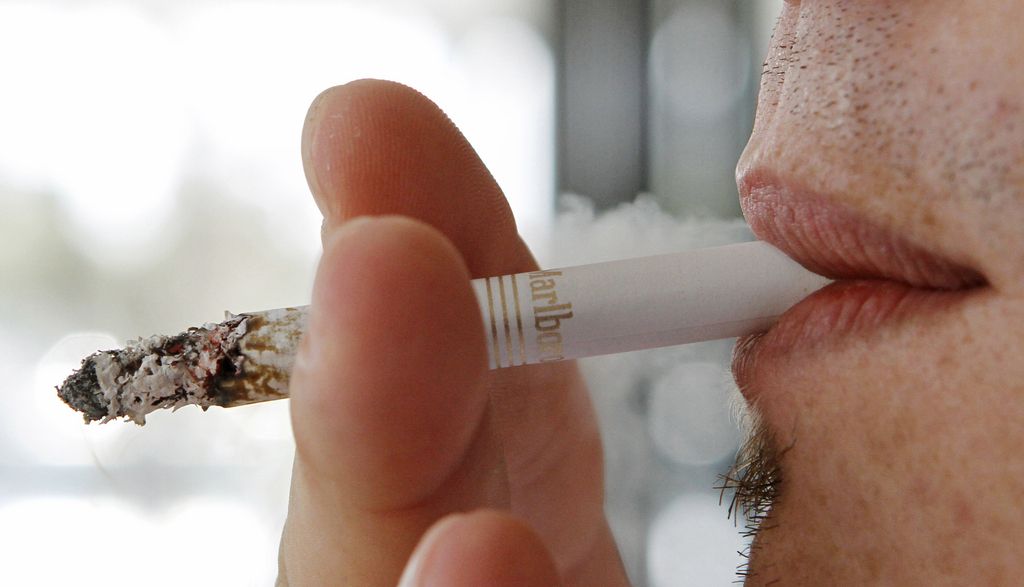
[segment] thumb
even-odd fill
[[[478,587],[484,585],[491,587],[553,587],[561,584],[553,559],[535,532],[525,523],[508,514],[490,510],[482,510],[469,514],[448,516],[432,526],[417,546],[402,576],[399,587]]]

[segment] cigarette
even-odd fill
[[[767,330],[786,309],[831,281],[808,271],[766,243],[753,242],[671,254],[472,280],[482,317],[491,370],[740,336]],[[176,336],[156,336],[131,342],[124,349],[95,352],[58,389],[58,395],[89,422],[124,418],[144,425],[146,415],[156,410],[190,405],[231,407],[288,397],[288,379],[308,317],[308,306],[229,315],[224,322],[192,328]]]
[[[791,306],[830,282],[828,278],[812,273],[770,245],[759,241],[670,254],[474,280],[473,284],[484,320],[491,369],[618,353],[741,336],[766,330]]]

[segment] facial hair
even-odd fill
[[[781,462],[782,458],[792,445],[780,449],[774,434],[764,423],[757,406],[747,402],[737,389],[735,394],[734,407],[738,421],[745,434],[745,438],[737,452],[735,461],[727,473],[720,477],[720,502],[724,502],[726,492],[731,492],[727,515],[738,524],[742,522],[745,528],[744,537],[750,540],[750,545],[742,554],[745,560],[738,570],[740,578],[749,579],[752,575],[750,562],[757,548],[759,534],[774,527],[771,517],[772,506],[778,498],[783,480]]]

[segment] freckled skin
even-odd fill
[[[741,184],[753,171],[769,169],[944,257],[978,271],[989,283],[960,304],[889,327],[852,335],[816,348],[758,358],[745,384],[754,387],[766,422],[791,450],[784,455],[782,494],[753,552],[751,584],[820,585],[1012,585],[1024,574],[1024,249],[1024,1],[881,0],[787,2],[766,62],[755,132],[737,169]]]

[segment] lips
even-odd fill
[[[768,332],[741,341],[737,346],[733,369],[742,387],[754,363],[769,360],[767,355],[825,348],[848,341],[852,336],[868,336],[886,328],[898,328],[903,324],[949,308],[986,285],[985,277],[971,268],[960,265],[900,236],[890,229],[867,222],[853,210],[828,197],[808,191],[795,183],[781,180],[767,172],[754,170],[746,172],[740,180],[741,204],[748,222],[758,238],[772,244],[807,268],[837,281],[792,307]]]
[[[917,288],[949,290],[961,290],[981,285],[986,281],[977,271],[951,262],[880,227],[867,223],[854,212],[825,198],[775,180],[764,173],[750,173],[740,181],[742,207],[747,220],[755,234],[762,240],[769,242],[812,271],[839,280],[861,279],[893,281]]]

